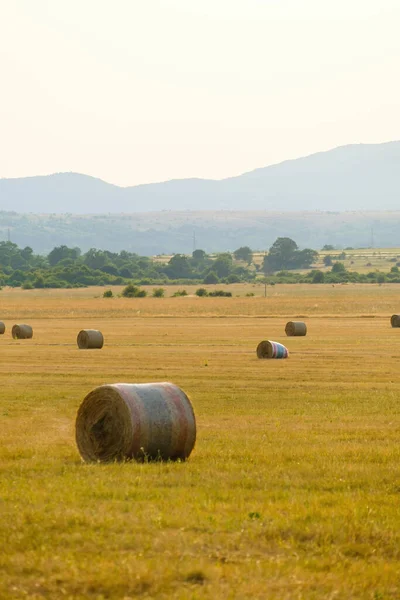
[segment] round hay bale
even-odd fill
[[[258,358],[263,359],[267,359],[276,358],[274,359],[283,358],[288,358],[289,354],[287,348],[282,344],[274,341],[264,340],[259,343],[256,350]]]
[[[5,326],[4,322],[0,321],[0,334],[4,334],[5,332]]]
[[[400,315],[396,314],[391,316],[391,326],[394,327],[400,327]]]
[[[307,333],[307,326],[304,322],[296,321],[290,321],[286,324],[285,331],[286,335],[289,336],[305,336]]]
[[[123,383],[104,385],[94,389],[84,399],[78,410],[76,421],[76,441],[81,456],[85,462],[108,462],[128,459],[145,460],[186,460],[194,447],[196,436],[196,424],[194,412],[190,400],[180,388],[171,383],[161,383],[131,384]]]
[[[15,339],[29,339],[33,337],[33,331],[32,327],[26,324],[17,324],[12,327],[12,337]]]
[[[88,329],[84,329],[86,330],[82,330],[78,333],[77,340],[78,347],[81,349],[100,349],[103,347],[104,341],[103,335],[100,331],[96,330]]]

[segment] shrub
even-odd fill
[[[128,284],[123,290],[122,292],[122,296],[125,297],[131,298],[138,297],[144,297],[148,294],[145,290],[141,290],[139,287],[132,284]]]
[[[187,295],[187,294],[186,290],[182,289],[184,290],[179,290],[174,293],[172,297],[188,296]]]
[[[206,289],[204,288],[198,288],[195,293],[196,295],[200,297],[204,297],[208,295],[208,293]]]
[[[165,293],[165,292],[164,288],[154,288],[152,294],[153,297],[161,298],[164,297]]]
[[[323,272],[319,270],[316,270],[313,275],[312,278],[312,283],[316,284],[324,282],[325,276]]]
[[[22,285],[22,289],[27,290],[33,289],[33,286],[31,282],[28,281],[26,282]]]
[[[109,290],[104,291],[103,296],[104,298],[108,298],[113,297],[113,293],[111,289],[107,289]]]
[[[210,292],[208,295],[211,297],[232,297],[232,293],[230,292],[226,292],[222,290],[217,290]]]

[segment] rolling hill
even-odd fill
[[[86,175],[74,173],[58,173],[53,175],[0,180],[0,210],[22,213],[79,214],[130,213],[158,211],[216,210],[293,211],[339,211],[396,210],[400,208],[400,141],[379,144],[361,144],[338,147],[332,150],[258,169],[242,175],[221,180],[185,179],[123,188]]]

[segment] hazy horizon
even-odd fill
[[[200,3],[192,0],[119,0],[111,5],[107,0],[71,0],[67,3],[50,3],[45,0],[1,0],[0,51],[1,68],[0,178],[16,178],[67,172],[83,173],[122,187],[187,178],[224,179],[270,165],[351,144],[378,143],[400,139],[400,81],[400,38],[396,32],[400,17],[400,3],[396,0],[339,0],[335,3],[322,3],[317,0],[264,0],[204,0]]]

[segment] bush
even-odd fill
[[[187,294],[186,290],[182,289],[184,290],[179,290],[174,293],[172,297],[188,296],[187,295]]]
[[[22,289],[27,290],[33,289],[33,286],[31,282],[28,281],[26,282],[22,285]]]
[[[141,290],[139,287],[132,284],[128,284],[123,290],[122,292],[122,296],[125,297],[131,298],[138,297],[143,297],[147,296],[147,292],[145,290]]]
[[[196,295],[200,297],[204,297],[208,295],[208,293],[206,289],[204,288],[198,288],[195,293]]]
[[[164,288],[154,288],[152,293],[152,297],[155,297],[160,298],[164,297],[165,293],[165,292]]]
[[[111,289],[107,289],[109,290],[104,291],[103,296],[104,298],[108,298],[113,297],[113,293]]]
[[[312,277],[312,283],[316,284],[324,282],[325,276],[323,272],[319,270],[315,270]]]
[[[208,295],[211,297],[232,297],[232,293],[230,292],[226,292],[222,290],[217,290],[210,292]]]

